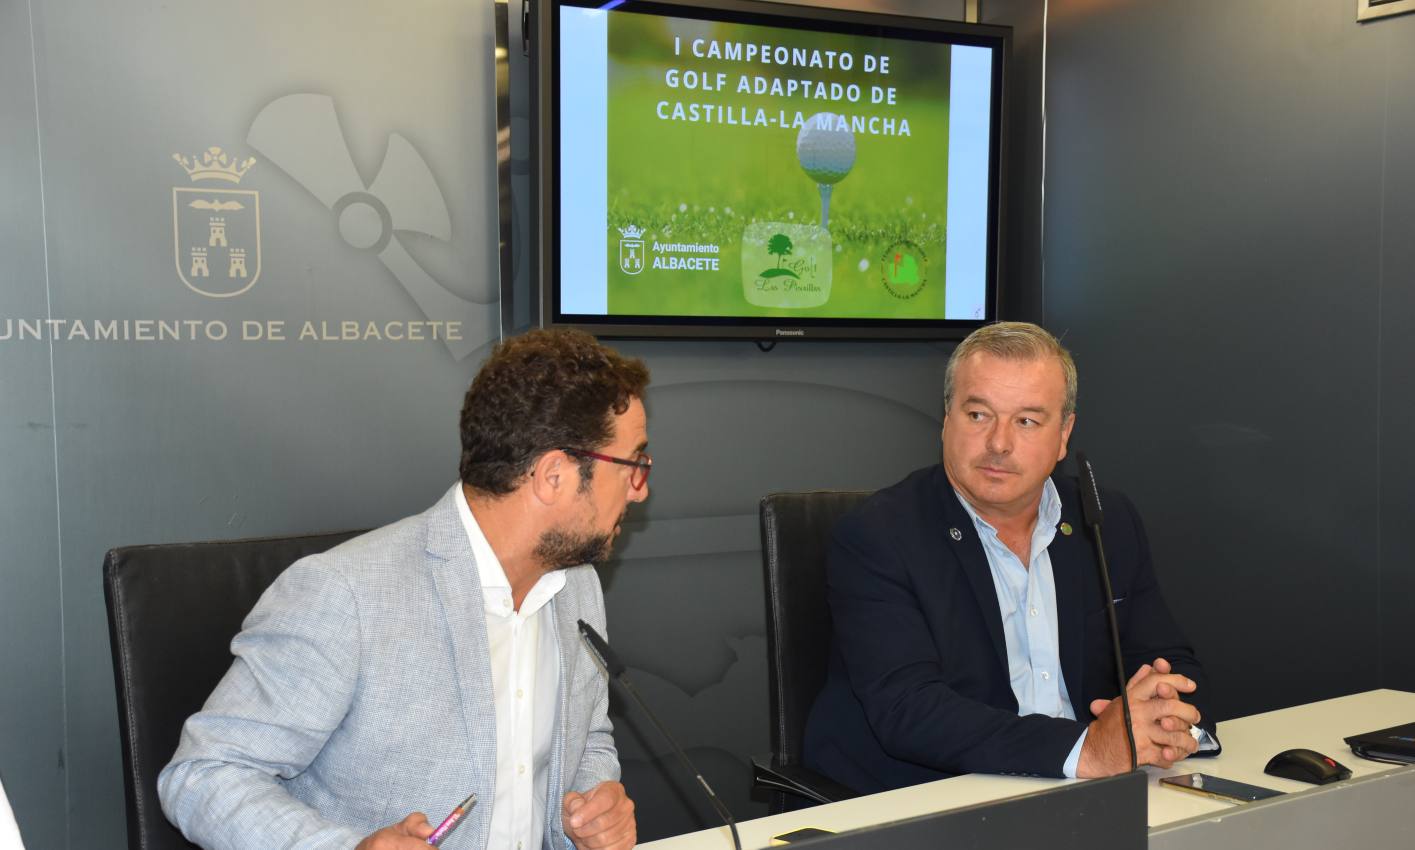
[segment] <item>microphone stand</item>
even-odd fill
[[[1130,703],[1118,630],[1118,622],[1108,567],[1102,537],[1102,511],[1097,484],[1092,466],[1083,453],[1078,452],[1076,457],[1080,475],[1083,515],[1093,534],[1097,553],[1099,570],[1105,602],[1113,655],[1122,707],[1126,737],[1129,748],[1131,772],[1138,768],[1137,747],[1134,734]]]
[[[729,826],[735,850],[743,850],[735,821],[730,812],[673,737],[661,723],[628,678],[626,668],[609,647],[606,641],[585,620],[578,620],[579,632],[591,650],[591,654],[610,678],[617,683],[649,720],[660,735],[668,743],[683,765],[702,787],[709,801],[718,814]]]

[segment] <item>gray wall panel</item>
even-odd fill
[[[1006,240],[1000,308],[1002,318],[1039,322],[1044,312],[1041,281],[1041,251],[1043,148],[1042,98],[1043,92],[1043,5],[1031,0],[988,0],[982,4],[982,23],[1007,25],[1014,28],[1006,119],[1004,163],[1007,184],[1003,190]]]
[[[55,493],[55,425],[51,410],[51,376],[49,346],[30,340],[24,343],[0,343],[0,684],[0,771],[24,838],[37,847],[66,830],[61,597],[57,503]],[[22,3],[0,4],[0,163],[0,330],[6,335],[5,318],[47,315],[40,164],[29,10]]]
[[[1378,384],[1383,287],[1380,266],[1383,147],[1408,149],[1415,136],[1386,133],[1384,91],[1392,50],[1415,43],[1409,18],[1361,28],[1342,4],[1275,1],[1256,3],[1053,3],[1050,39],[1046,284],[1047,323],[1071,341],[1083,376],[1076,445],[1091,449],[1103,479],[1130,491],[1146,514],[1161,580],[1212,673],[1216,704],[1226,717],[1377,686],[1379,633],[1372,600],[1380,573],[1378,535]],[[1319,612],[1325,625],[1317,630],[1293,621],[1304,612]],[[1409,281],[1409,262],[1383,279]]]
[[[56,444],[65,560],[32,558],[53,590],[18,600],[56,631],[62,602],[65,654],[60,664],[58,635],[33,627],[26,632],[50,646],[67,691],[36,701],[33,711],[65,726],[70,747],[68,784],[15,795],[21,822],[65,823],[65,808],[84,811],[85,828],[53,846],[108,848],[121,842],[123,819],[116,718],[99,568],[106,549],[126,543],[236,537],[377,525],[426,507],[455,479],[457,414],[466,384],[494,333],[494,274],[490,102],[465,94],[490,88],[490,6],[427,2],[392,10],[368,4],[247,5],[240,10],[151,4],[109,9],[60,0],[36,4],[41,130],[45,155],[53,315],[73,320],[194,320],[226,323],[231,338],[152,342],[61,339],[53,343],[59,439],[49,432],[48,343],[9,344],[0,363],[42,383],[37,428],[50,515],[27,523],[20,548],[6,543],[6,562],[43,543],[42,530],[53,527]],[[174,269],[173,188],[194,186],[172,154],[194,157],[211,144],[258,161],[238,187],[260,192],[262,272],[248,292],[229,299],[208,298],[186,287]],[[294,338],[301,321],[417,321],[463,319],[466,344],[455,350],[436,342],[305,342]],[[341,192],[369,189],[392,209],[403,256],[354,248],[316,188],[331,185]],[[239,340],[242,321],[289,321],[286,342]],[[56,748],[36,738],[21,755],[52,765]],[[34,277],[40,298],[3,315],[44,316],[43,279]],[[427,311],[412,292],[430,280],[444,302]],[[28,84],[28,115],[34,138],[34,85]],[[333,164],[345,158],[353,165],[341,183]],[[333,122],[300,123],[328,107]],[[24,240],[42,260],[42,241]],[[6,645],[5,664],[23,658]]]
[[[1381,626],[1382,684],[1388,687],[1415,691],[1415,659],[1409,650],[1415,643],[1415,622],[1410,615],[1410,601],[1415,598],[1415,560],[1405,535],[1415,511],[1415,445],[1409,436],[1415,417],[1415,334],[1410,333],[1415,321],[1415,165],[1408,153],[1415,141],[1415,49],[1415,17],[1384,20],[1378,44],[1383,74],[1372,84],[1381,88],[1387,119],[1383,157],[1380,264],[1382,301],[1379,423],[1381,431],[1381,453],[1375,470],[1380,487],[1381,574],[1371,607]]]

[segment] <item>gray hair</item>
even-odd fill
[[[1064,419],[1075,413],[1077,393],[1077,371],[1072,356],[1050,332],[1035,324],[1024,322],[999,322],[978,328],[960,343],[952,353],[945,371],[943,400],[945,416],[951,407],[954,390],[955,372],[958,364],[975,353],[983,353],[1007,360],[1034,360],[1056,356],[1062,367],[1065,379],[1066,391],[1062,414]]]

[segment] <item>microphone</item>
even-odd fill
[[[1137,749],[1134,734],[1124,666],[1118,631],[1118,621],[1115,609],[1111,582],[1102,539],[1103,511],[1093,467],[1083,452],[1077,451],[1076,457],[1079,473],[1083,522],[1091,529],[1098,557],[1097,561],[1103,590],[1125,726],[1126,738],[1129,745],[1131,772],[1138,768]]]
[[[623,692],[633,701],[672,748],[682,763],[695,778],[705,792],[710,803],[730,829],[735,850],[742,850],[735,821],[730,812],[673,737],[659,721],[629,680],[626,667],[599,633],[581,618],[577,621],[580,634],[591,651],[592,655],[611,679],[619,684]]]
[[[583,638],[591,648],[594,654],[609,677],[615,680],[627,673],[626,668],[609,646],[602,636],[582,619],[577,621],[579,630]]]
[[[1099,529],[1103,523],[1103,509],[1099,495],[1099,489],[1092,466],[1083,452],[1078,451],[1076,457],[1080,473],[1082,509],[1084,523],[1090,528]]]

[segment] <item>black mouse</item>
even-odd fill
[[[1270,775],[1320,785],[1347,779],[1352,775],[1351,770],[1329,757],[1309,749],[1289,749],[1274,756],[1265,767],[1264,772]]]

